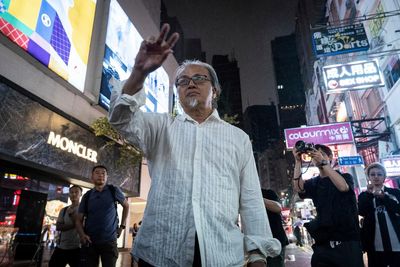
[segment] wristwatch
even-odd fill
[[[125,229],[126,227],[126,226],[121,224],[120,227],[120,228]]]
[[[318,169],[319,168],[329,164],[330,163],[326,160],[322,160],[319,164],[317,164]]]

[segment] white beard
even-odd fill
[[[198,99],[194,97],[191,97],[189,98],[185,101],[186,103],[189,107],[189,108],[193,108],[197,107],[199,103]]]

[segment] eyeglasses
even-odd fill
[[[372,172],[368,174],[370,175],[368,176],[375,177],[383,177],[384,175],[384,174],[379,172],[377,173]]]
[[[177,87],[180,86],[188,86],[192,80],[195,85],[199,85],[203,84],[208,81],[211,81],[207,76],[203,75],[194,75],[194,76],[190,78],[191,77],[182,77],[177,79],[175,84]]]

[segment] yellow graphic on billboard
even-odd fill
[[[96,5],[96,0],[0,0],[0,31],[43,64],[57,73],[81,91],[83,92],[86,75],[88,58],[93,27]]]

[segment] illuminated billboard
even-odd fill
[[[135,57],[138,52],[143,39],[133,24],[116,0],[111,0],[110,5],[110,9],[107,30],[105,51],[103,63],[101,85],[99,100],[99,104],[106,109],[109,108],[111,92],[113,87],[112,84],[112,79],[120,81],[128,79],[133,67],[135,61]],[[142,107],[142,111],[163,113],[168,112],[169,102],[169,80],[168,73],[161,67],[150,74],[145,81],[144,86],[146,94],[146,104]]]
[[[327,89],[327,94],[331,93],[335,93],[347,90],[365,89],[370,88],[384,86],[384,79],[377,60],[370,60],[366,61],[362,61],[352,62],[345,64],[331,65],[323,67],[323,73],[325,85]]]
[[[11,40],[47,67],[66,80],[81,91],[83,91],[85,80],[96,5],[96,0],[83,0],[75,1],[71,0],[67,1],[63,0],[0,0],[0,31]]]
[[[346,53],[361,51],[365,51],[369,49],[369,44],[367,36],[364,27],[362,23],[357,24],[335,27],[321,28],[313,30],[312,34],[312,38],[313,48],[314,52],[317,57],[322,56],[329,56]]]
[[[354,142],[351,126],[349,122],[342,122],[344,123],[324,124],[320,125],[303,127],[295,128],[284,129],[286,144],[287,148],[290,149],[294,147],[296,142],[300,140],[309,143],[329,145],[330,144],[345,144]]]
[[[397,155],[397,156],[390,157],[381,159],[381,161],[384,166],[386,170],[388,178],[389,177],[396,176],[400,176],[400,156]]]

